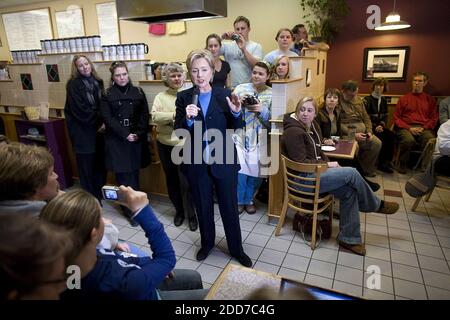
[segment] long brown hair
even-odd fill
[[[98,75],[94,66],[92,62],[86,55],[81,54],[79,55],[75,55],[72,60],[71,67],[71,75],[70,79],[72,80],[81,76],[79,72],[76,64],[77,60],[81,58],[85,58],[88,62],[90,64],[92,76],[98,81],[103,81]]]

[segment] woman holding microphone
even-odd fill
[[[232,96],[229,90],[217,87],[212,87],[211,83],[214,75],[214,58],[208,50],[195,50],[188,55],[187,65],[194,87],[177,93],[175,129],[185,129],[186,138],[190,139],[190,143],[185,142],[183,150],[184,157],[181,169],[188,179],[197,213],[201,238],[201,247],[196,256],[197,260],[204,260],[215,245],[215,231],[213,197],[213,186],[217,192],[219,208],[230,254],[246,267],[250,267],[252,263],[251,259],[244,253],[237,207],[237,175],[240,166],[237,162],[237,155],[234,145],[227,151],[227,135],[231,135],[228,129],[237,129],[243,126],[241,111],[241,103],[236,95]],[[217,137],[203,140],[203,136],[207,136],[212,128],[216,134],[221,133],[222,143],[217,143]],[[194,146],[196,140],[201,141],[202,147]],[[226,155],[232,151],[234,155]],[[227,161],[230,157],[233,161]]]

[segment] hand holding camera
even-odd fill
[[[124,205],[130,209],[134,213],[146,206],[149,202],[148,198],[146,193],[140,191],[136,191],[130,187],[126,187],[122,185],[121,187],[113,186],[106,186],[102,187],[102,192],[104,200],[116,201],[119,203]]]
[[[247,110],[251,112],[261,112],[262,108],[261,104],[256,95],[245,95],[242,99],[242,103]]]

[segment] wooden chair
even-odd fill
[[[424,149],[423,153],[419,159],[419,162],[422,158],[421,168],[424,169],[433,161],[433,154],[435,150],[437,139],[432,137],[427,143]],[[448,177],[436,175],[437,183],[435,187],[439,187],[445,189],[450,189],[450,187],[445,183],[449,184],[450,180]],[[413,211],[415,211],[422,198],[423,197],[417,197],[411,209]],[[431,195],[434,190],[434,187],[427,195],[423,196],[425,201],[428,202]],[[417,163],[416,166],[417,167],[419,163]]]
[[[282,167],[284,171],[284,198],[282,210],[274,235],[278,236],[285,221],[286,215],[289,207],[300,213],[313,215],[313,220],[311,240],[311,249],[314,250],[316,246],[316,238],[317,218],[318,214],[330,208],[329,213],[329,218],[332,219],[333,211],[333,196],[329,194],[320,194],[320,175],[327,170],[327,164],[307,164],[295,162],[282,155],[281,157]],[[303,177],[299,175],[303,173],[314,174],[316,177]],[[309,204],[312,209],[302,208],[301,203]],[[298,190],[300,187],[306,191]]]

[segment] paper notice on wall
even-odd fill
[[[109,2],[107,3],[102,3],[96,5],[99,29],[102,43],[102,45],[111,45],[120,43],[119,35],[119,31],[117,15],[116,6],[115,2]]]
[[[75,8],[70,10],[55,12],[55,15],[58,33],[58,38],[80,37],[85,35],[83,17],[82,8]]]
[[[48,39],[52,39],[53,37],[50,21],[50,17],[48,8],[42,9],[2,14],[3,24],[4,24],[10,51],[19,50],[27,50],[38,49],[41,47],[40,40]]]

